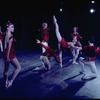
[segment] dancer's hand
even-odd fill
[[[79,50],[82,50],[82,47],[78,47]]]
[[[81,39],[82,39],[81,35],[80,38]]]
[[[40,44],[40,40],[36,39],[36,43]]]
[[[10,62],[11,61],[9,57],[7,57],[7,62]]]

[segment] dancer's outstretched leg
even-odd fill
[[[54,16],[53,15],[53,19],[55,27],[56,36],[58,40],[59,43],[62,39],[61,34],[60,36],[59,28],[56,17]]]
[[[56,36],[58,40],[58,42],[61,42],[62,38],[59,31],[59,28],[56,17],[54,15],[53,18],[54,23],[55,27],[55,30]],[[61,62],[60,65],[62,69],[62,51],[60,49],[60,44],[58,44],[59,53],[59,57]]]
[[[84,73],[85,71],[83,59],[85,58],[81,57],[79,59],[80,66],[81,64],[81,69],[80,73]]]

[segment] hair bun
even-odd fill
[[[9,20],[6,24],[7,27],[13,24],[13,22],[12,24]]]

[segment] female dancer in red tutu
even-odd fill
[[[71,33],[71,40],[74,40],[72,39],[76,37],[77,40],[76,45],[79,45],[77,46],[82,47],[82,44],[80,43],[80,39],[82,39],[82,35],[81,37],[78,32],[78,27],[73,27],[73,33]]]
[[[74,27],[73,29],[73,33],[71,33],[71,40],[72,42],[75,37],[77,41],[76,42],[75,46],[83,47],[82,46],[81,42],[80,44],[80,39],[81,39],[83,38],[79,35],[78,31],[78,27]],[[76,61],[78,57],[79,53],[79,50],[78,49],[70,48],[70,50],[72,54],[73,58],[70,60],[68,61],[72,61],[72,64],[78,64]]]
[[[10,22],[8,21],[6,25],[7,27],[7,29],[5,39],[4,55],[5,57],[5,67],[4,71],[5,85],[6,89],[7,88],[11,86],[12,86],[12,84],[14,80],[20,71],[21,69],[21,67],[16,57],[16,53],[14,49],[14,42],[16,42],[15,38],[13,36],[12,32],[14,32],[14,25]],[[8,80],[8,74],[9,66],[10,62],[15,68],[15,70],[13,72],[12,76],[10,80]]]
[[[57,57],[56,50],[52,49],[50,46],[46,46],[41,42],[39,41],[41,40],[36,39],[38,40],[36,40],[38,44],[39,44],[47,50],[43,53],[42,54],[40,57],[40,58],[42,61],[44,65],[43,67],[37,67],[34,69],[32,70],[50,70],[51,66],[50,65],[49,59],[50,61],[50,57],[54,57],[57,62],[60,63],[60,61]]]
[[[60,49],[59,56],[61,62],[60,65],[62,68],[62,50],[69,48],[74,48],[80,50],[81,48],[82,47],[75,46],[75,45],[77,41],[77,39],[75,37],[72,42],[66,42],[64,38],[62,38],[60,32],[59,33],[59,28],[56,17],[54,16],[53,15],[53,20],[54,22],[56,35],[59,43],[58,45],[59,51]]]
[[[94,37],[91,37],[88,42],[90,44],[88,46],[84,46],[82,50],[82,52],[86,54],[86,57],[85,58],[81,57],[79,59],[80,65],[81,63],[81,69],[82,67],[81,73],[84,73],[84,75],[82,79],[87,79],[96,78],[97,76],[97,69],[95,64],[96,56],[98,53],[100,56],[100,48],[94,45],[95,40]],[[90,74],[85,74],[85,69],[84,65],[86,65],[90,67],[92,73]]]

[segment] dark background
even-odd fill
[[[55,15],[58,21],[58,22],[60,29],[61,35],[67,40],[65,41],[69,41],[69,36],[72,31],[72,29],[75,25],[76,26],[80,29],[78,30],[79,34],[84,38],[81,41],[82,44],[85,45],[87,44],[87,41],[90,36],[94,36],[96,39],[96,45],[100,46],[100,4],[99,0],[95,0],[95,4],[91,4],[91,0],[32,0],[18,1],[12,0],[14,1],[3,1],[5,2],[1,3],[0,10],[0,26],[2,27],[2,31],[5,32],[6,30],[6,23],[9,19],[15,26],[15,30],[14,35],[17,41],[16,46],[16,48],[29,48],[38,49],[41,47],[35,43],[36,38],[40,39],[41,41],[41,36],[39,32],[38,31],[39,27],[40,29],[43,22],[47,22],[49,27],[50,26],[51,26],[51,30],[49,31],[50,35],[50,38],[49,45],[54,48],[57,48],[57,40],[54,29],[53,23],[52,16]],[[89,10],[92,7],[97,11],[93,14],[90,13]],[[61,7],[63,10],[64,11],[60,12],[59,8],[60,10]]]

